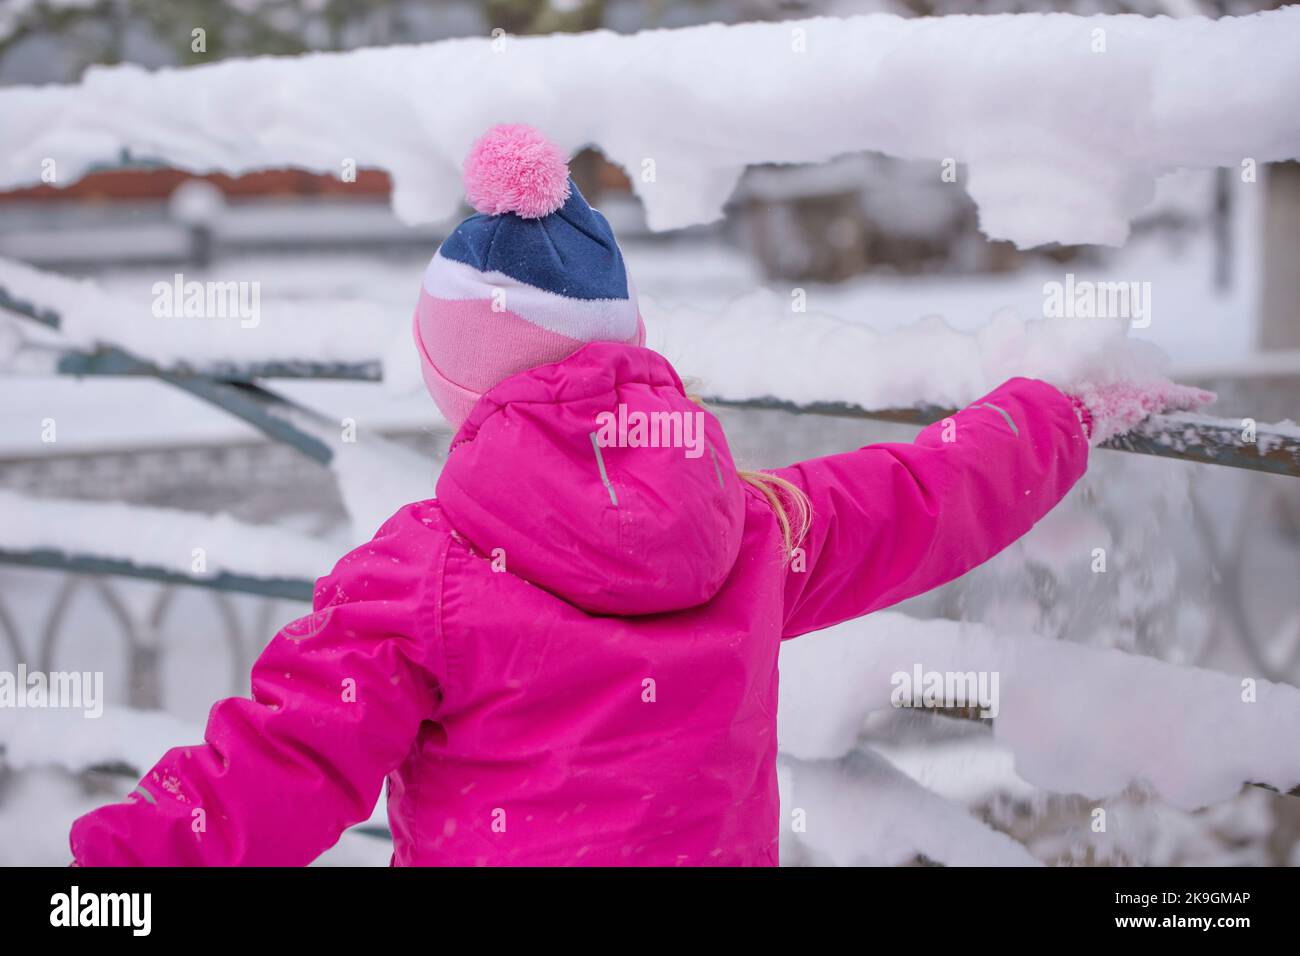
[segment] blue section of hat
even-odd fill
[[[574,183],[570,179],[570,196],[561,209],[542,218],[526,219],[512,213],[497,215],[477,214],[463,221],[441,245],[441,255],[485,272],[499,272],[529,285],[574,299],[628,299],[627,277],[622,255],[606,218],[588,204]]]

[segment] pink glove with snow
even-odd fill
[[[1066,391],[1072,402],[1091,445],[1096,446],[1110,438],[1128,431],[1151,415],[1174,411],[1188,411],[1197,409],[1215,400],[1216,394],[1199,388],[1183,386],[1161,378],[1145,382],[1126,382],[1098,385],[1082,383]]]

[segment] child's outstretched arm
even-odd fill
[[[812,505],[811,526],[800,554],[790,564],[785,591],[785,637],[793,637],[880,609],[950,581],[1006,548],[1056,505],[1085,471],[1089,444],[1074,401],[1051,384],[1016,377],[950,418],[924,428],[913,443],[884,443],[804,462],[774,472],[804,490]]]
[[[436,552],[446,541],[423,524],[414,504],[389,519],[370,543],[348,554],[316,586],[313,613],[278,632],[252,670],[252,699],[231,698],[214,705],[202,745],[176,748],[166,753],[125,802],[100,808],[75,821],[70,838],[74,859],[81,865],[304,865],[335,843],[343,829],[370,816],[385,777],[406,756],[423,720],[436,714],[442,666],[431,605]]]
[[[1086,469],[1088,447],[1127,430],[1155,412],[1195,409],[1215,399],[1212,393],[1159,379],[1098,385],[1081,383],[1066,394],[1041,381],[1016,377],[952,417],[924,428],[913,444],[879,444],[790,466],[775,473],[804,490],[812,505],[812,522],[800,556],[790,564],[785,593],[784,637],[792,637],[883,608],[948,582],[988,559],[1019,538],[1064,497]]]

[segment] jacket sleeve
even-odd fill
[[[305,865],[335,843],[344,829],[370,817],[385,778],[406,756],[424,719],[434,717],[439,700],[440,649],[434,637],[431,574],[446,538],[424,526],[412,505],[388,520],[371,542],[340,559],[333,572],[316,583],[312,613],[286,626],[274,637],[252,669],[252,699],[233,698],[217,702],[210,714],[203,745],[175,748],[164,755],[125,802],[97,809],[74,822],[70,842],[74,858],[80,865]]]
[[[924,428],[913,444],[887,443],[800,463],[774,472],[805,491],[812,506],[811,528],[786,573],[784,637],[793,637],[884,608],[948,582],[990,558],[1021,536],[1063,498],[1085,471],[1089,446],[1070,400],[1052,385],[1017,377],[952,417]]]

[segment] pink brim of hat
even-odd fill
[[[563,360],[587,343],[541,327],[508,310],[496,309],[490,299],[441,299],[422,291],[413,319],[413,332],[420,358],[423,379],[434,402],[453,428],[458,429],[485,391],[520,371]],[[624,343],[643,347],[645,340],[645,326],[638,312],[635,334]]]

